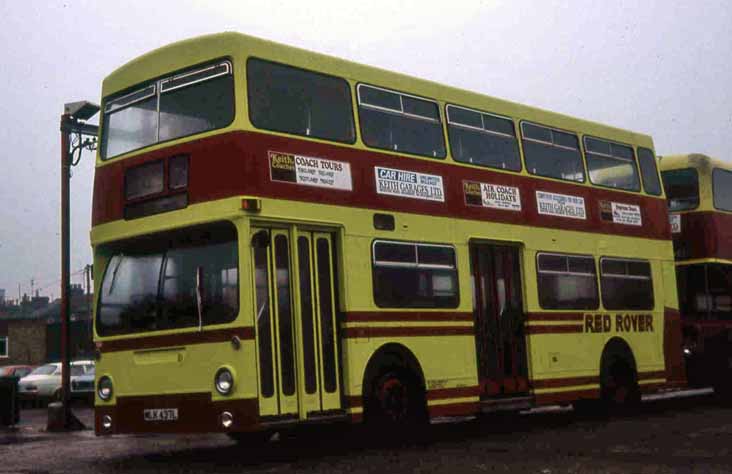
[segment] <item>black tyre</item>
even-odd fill
[[[607,407],[608,412],[618,414],[626,414],[636,412],[640,407],[641,399],[641,395],[635,370],[623,361],[615,361],[609,368],[607,372],[602,377],[602,386],[601,388],[603,404]]]
[[[424,391],[415,376],[405,369],[395,368],[383,372],[374,382],[366,410],[365,419],[368,424],[402,429],[415,427],[426,423],[428,419]]]

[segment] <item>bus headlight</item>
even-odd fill
[[[113,392],[113,384],[111,379],[107,376],[104,376],[99,379],[97,387],[97,392],[101,400],[108,401],[112,398]]]
[[[234,379],[233,375],[229,369],[225,368],[222,368],[217,371],[215,378],[215,387],[218,392],[222,395],[229,395],[232,391],[234,384]]]

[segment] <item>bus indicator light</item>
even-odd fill
[[[257,212],[261,211],[261,201],[258,199],[253,199],[242,199],[241,206],[242,210]]]

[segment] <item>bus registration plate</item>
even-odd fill
[[[145,421],[174,421],[178,420],[178,408],[166,408],[164,409],[144,409],[143,413]]]

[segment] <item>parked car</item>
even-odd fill
[[[71,398],[76,399],[82,399],[89,402],[93,402],[94,398],[95,382],[95,367],[91,366],[86,372],[79,375],[74,375],[74,370],[72,369],[70,384],[71,388]]]
[[[24,365],[10,365],[6,366],[0,367],[0,377],[8,376],[12,376],[21,378],[29,374],[36,366]]]
[[[18,384],[20,400],[29,400],[33,402],[47,402],[53,400],[60,400],[61,396],[61,386],[62,382],[61,375],[61,363],[57,362],[44,365],[37,368],[21,379]],[[83,375],[94,368],[94,361],[73,361],[70,366],[71,370],[70,375],[71,377]]]

